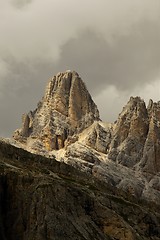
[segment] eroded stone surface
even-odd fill
[[[98,110],[89,93],[86,88],[84,83],[76,72],[67,71],[63,73],[59,73],[50,80],[46,88],[45,94],[42,100],[38,104],[37,109],[34,111],[24,115],[22,128],[15,131],[13,138],[17,141],[24,142],[34,149],[35,144],[40,145],[43,150],[43,148],[48,151],[62,149],[65,145],[65,140],[68,144],[68,138],[83,131],[86,128],[92,124],[95,120],[99,120],[99,114]],[[34,143],[32,146],[32,141]]]

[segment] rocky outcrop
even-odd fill
[[[144,101],[138,97],[135,98],[131,97],[129,101],[122,111],[115,125],[113,132],[113,137],[111,141],[108,157],[114,161],[128,167],[132,168],[136,168],[144,172],[155,174],[160,171],[160,132],[159,128],[160,124],[160,103],[154,103],[151,99],[147,109],[144,102]]]
[[[109,146],[111,142],[112,136],[112,124],[103,124],[105,123],[95,121],[90,128],[88,128],[86,132],[84,131],[80,136],[80,138],[82,134],[84,139],[83,143],[98,151],[99,152],[103,153],[107,153],[109,149]]]
[[[113,160],[121,164],[129,167],[133,167],[137,162],[139,162],[142,157],[143,153],[143,147],[147,136],[148,128],[148,115],[146,107],[144,101],[142,100],[138,97],[135,98],[131,97],[129,101],[122,111],[118,118],[118,119],[114,127],[113,136],[111,143],[109,152],[108,157]]]
[[[160,102],[154,103],[153,102],[151,99],[148,107],[149,123],[149,128],[147,137],[144,145],[143,156],[142,160],[141,161],[141,167],[146,171],[154,174],[160,172]]]
[[[86,128],[92,124],[95,120],[99,120],[99,114],[98,110],[89,93],[86,88],[84,83],[76,72],[67,71],[63,73],[59,73],[50,80],[46,88],[45,94],[42,100],[38,105],[36,110],[28,114],[24,115],[22,128],[17,130],[14,134],[13,138],[21,143],[26,142],[31,148],[36,150],[39,148],[49,151],[53,150],[53,149],[57,150],[63,148],[68,138],[81,132]]]

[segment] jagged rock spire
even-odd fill
[[[47,85],[44,97],[43,97],[41,102],[39,102],[37,109],[33,112],[31,112],[23,117],[23,124],[22,129],[16,131],[13,137],[17,140],[22,142],[28,139],[30,143],[34,141],[34,145],[41,145],[49,150],[55,149],[59,149],[65,146],[65,142],[69,137],[80,132],[92,124],[95,120],[99,120],[99,113],[97,107],[93,101],[83,81],[79,76],[77,72],[68,71],[59,73],[51,79]]]
[[[63,73],[59,73],[50,80],[46,88],[45,96],[44,97],[44,101],[49,105],[51,110],[55,110],[69,118],[70,122],[76,126],[80,124],[81,119],[83,119],[86,115],[90,114],[92,119],[97,119],[99,118],[99,114],[97,108],[90,95],[84,83],[80,77],[79,76],[77,72],[76,72],[67,71]]]
[[[129,167],[133,167],[137,162],[139,162],[143,155],[143,147],[147,136],[148,130],[148,126],[149,122],[148,118],[148,114],[145,103],[140,97],[131,97],[130,99],[119,115],[118,119],[115,125],[112,135],[113,136],[111,142],[108,157],[109,155],[109,158],[122,164]]]

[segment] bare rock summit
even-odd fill
[[[68,70],[65,72],[61,72],[49,80],[49,82],[46,87],[45,94],[41,101],[39,102],[36,110],[23,115],[22,120],[22,128],[15,131],[13,138],[17,141],[21,143],[25,143],[33,149],[43,149],[48,151],[61,149],[62,148],[71,141],[74,141],[75,135],[81,132],[86,128],[92,124],[95,120],[99,120],[99,113],[97,107],[93,101],[83,81],[79,76],[77,72]]]

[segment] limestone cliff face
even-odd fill
[[[86,134],[84,133],[85,137],[84,141],[86,145],[91,147],[95,149],[99,152],[106,154],[107,158],[117,163],[130,168],[154,174],[160,172],[160,102],[154,104],[151,99],[147,108],[145,102],[139,97],[131,97],[129,101],[123,109],[119,116],[117,121],[113,124],[107,124],[100,122],[96,122],[91,126]]]
[[[68,138],[79,133],[86,128],[92,124],[95,120],[99,120],[99,114],[98,110],[89,93],[86,88],[84,83],[76,72],[67,71],[63,73],[59,73],[50,80],[46,88],[45,94],[41,102],[40,101],[36,110],[27,114],[23,116],[23,124],[22,128],[16,131],[13,137],[18,141],[27,143],[27,139],[32,148],[37,149],[41,147],[45,150],[50,151],[54,149],[59,149],[63,148]]]
[[[150,100],[148,108],[149,124],[148,128],[148,132],[146,140],[144,146],[143,153],[143,157],[141,163],[141,165],[145,171],[152,173],[156,173],[160,172],[160,102],[155,103],[154,104],[152,100]]]
[[[79,76],[77,72],[65,71],[67,72],[57,74],[57,75],[53,77],[49,83],[46,89],[45,95],[43,100],[43,104],[48,106],[51,112],[52,111],[56,111],[67,117],[69,122],[72,126],[76,128],[83,129],[90,125],[95,119],[98,120],[99,118],[99,114],[96,106],[87,90],[85,85],[84,83]]]
[[[160,102],[154,104],[151,99],[147,108],[146,107],[144,101],[138,97],[135,98],[131,97],[129,101],[122,111],[114,127],[112,140],[111,141],[109,153],[108,157],[113,160],[126,166],[131,167],[140,167],[142,171],[151,173],[155,174],[160,171]]]
[[[110,147],[109,155],[110,156],[108,157],[117,162],[129,167],[133,167],[137,162],[139,162],[143,155],[143,148],[147,137],[149,121],[148,114],[144,101],[142,100],[138,97],[135,98],[131,97],[129,101],[120,114],[116,123],[114,127],[113,136]]]

